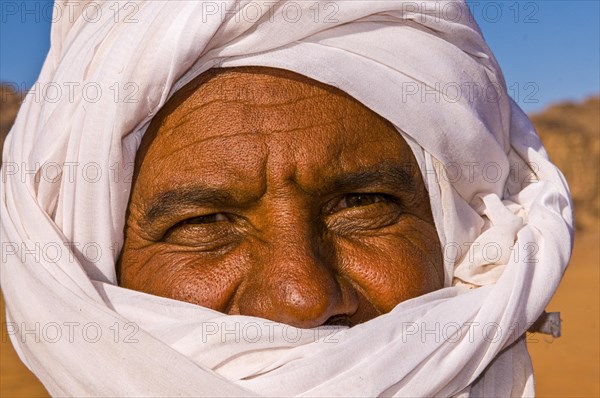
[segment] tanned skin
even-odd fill
[[[137,158],[127,217],[124,246],[119,261],[120,283],[123,287],[204,306],[228,314],[255,316],[304,328],[330,324],[358,325],[393,309],[398,303],[444,287],[441,247],[432,216],[428,195],[411,149],[392,124],[340,90],[286,70],[261,67],[211,69],[177,92],[156,116],[143,139]]]

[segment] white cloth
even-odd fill
[[[440,396],[524,396],[533,394],[532,367],[521,335],[542,312],[557,287],[570,256],[573,236],[572,204],[564,177],[549,160],[528,118],[507,95],[503,76],[464,1],[334,1],[319,2],[197,1],[99,2],[56,2],[50,49],[36,88],[47,91],[45,101],[29,94],[6,141],[1,188],[2,250],[1,286],[6,299],[9,334],[20,356],[53,395],[86,396]],[[446,288],[399,304],[393,311],[353,328],[335,327],[303,330],[257,318],[226,315],[201,307],[117,287],[114,263],[122,244],[124,219],[130,188],[131,167],[140,139],[153,116],[175,91],[210,67],[260,65],[288,69],[342,89],[394,124],[410,144],[426,181],[438,234],[444,247]]]

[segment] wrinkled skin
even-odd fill
[[[196,79],[177,93],[153,120],[138,153],[125,231],[125,244],[119,260],[120,284],[124,287],[200,305],[225,313],[255,316],[304,328],[328,324],[355,325],[390,311],[400,302],[443,287],[442,255],[427,194],[415,159],[407,144],[391,124],[340,90],[285,70],[256,67],[211,70]]]

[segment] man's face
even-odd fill
[[[327,324],[359,324],[389,311],[400,302],[443,287],[442,255],[426,192],[416,161],[407,144],[390,123],[341,91],[287,71],[256,67],[208,72],[179,91],[154,120],[141,144],[127,217],[124,246],[120,259],[120,283],[124,287],[209,307],[225,313],[255,316],[306,328]]]

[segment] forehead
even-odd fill
[[[196,79],[173,97],[153,122],[151,127],[152,133],[159,131],[163,140],[171,140],[176,136],[178,141],[185,138],[181,132],[190,130],[206,139],[245,133],[254,133],[281,132],[306,129],[321,125],[334,124],[329,130],[345,130],[350,133],[371,126],[366,131],[361,131],[360,138],[368,139],[369,131],[378,130],[391,136],[396,134],[395,129],[385,120],[342,91],[336,88],[286,70],[260,67],[221,69],[212,70]],[[355,138],[350,134],[346,134],[346,141]]]
[[[140,167],[152,172],[156,185],[183,183],[189,179],[209,178],[213,180],[242,179],[255,180],[265,167],[283,173],[288,169],[294,169],[297,178],[310,182],[322,175],[356,171],[384,161],[408,164],[414,160],[407,145],[391,124],[340,90],[285,70],[255,67],[242,69],[216,70],[199,77],[175,95],[154,120],[142,142]],[[172,171],[175,164],[178,169],[177,178],[173,180]]]

